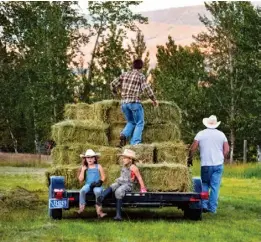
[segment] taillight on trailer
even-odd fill
[[[63,197],[64,190],[62,189],[54,189],[54,197],[57,199],[62,199]]]
[[[70,201],[74,201],[76,199],[74,197],[70,197],[69,200]]]
[[[202,200],[208,200],[209,199],[209,195],[208,192],[201,192],[200,195]]]
[[[188,200],[191,202],[199,202],[201,200],[197,198],[192,197]]]

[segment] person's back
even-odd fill
[[[199,143],[200,153],[201,165],[204,166],[210,166],[223,164],[224,160],[223,147],[224,142],[228,142],[224,133],[216,129],[207,128],[207,129],[201,131],[197,134],[195,138]]]
[[[187,164],[189,165],[193,165],[192,159],[194,153],[199,146],[200,152],[201,168],[202,190],[204,192],[210,192],[209,199],[202,201],[202,206],[203,212],[207,212],[216,213],[218,202],[218,198],[221,180],[223,172],[224,166],[224,157],[226,157],[229,152],[229,147],[227,139],[224,133],[216,129],[221,123],[217,121],[217,117],[214,115],[212,115],[208,118],[204,118],[202,121],[207,128],[199,132],[194,139],[194,141],[190,148]]]
[[[110,87],[114,96],[117,94],[118,89],[120,89],[121,97],[121,109],[126,119],[127,123],[123,130],[121,131],[120,136],[120,142],[118,147],[122,147],[126,145],[127,139],[131,137],[130,144],[134,145],[138,144],[142,142],[142,134],[144,127],[144,112],[143,107],[141,103],[140,96],[144,91],[152,101],[154,106],[158,106],[158,103],[154,94],[150,86],[146,81],[146,77],[140,72],[143,66],[143,61],[139,59],[133,61],[133,70],[122,74],[117,78],[110,83]]]
[[[122,86],[121,98],[124,100],[129,100],[132,102],[136,102],[140,101],[140,94],[143,92],[142,87],[143,82],[147,81],[146,80],[145,76],[140,72],[139,71],[134,69],[134,70],[129,71],[122,74],[121,77],[122,83],[121,88]]]

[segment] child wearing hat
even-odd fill
[[[98,165],[98,158],[100,155],[99,153],[95,153],[92,149],[88,149],[85,153],[80,155],[82,159],[82,164],[78,178],[81,183],[85,180],[85,184],[82,188],[81,187],[79,200],[80,200],[79,204],[79,208],[78,212],[79,214],[83,212],[85,208],[86,200],[85,202],[86,197],[86,193],[90,192],[88,191],[93,191],[95,195],[96,199],[101,195],[102,191],[103,190],[102,185],[105,179],[105,174],[103,168],[99,163]],[[105,216],[106,214],[102,212],[102,207],[96,205],[96,211],[99,218]]]
[[[107,196],[113,192],[115,193],[116,201],[116,215],[113,220],[122,220],[121,214],[122,200],[126,193],[126,192],[130,192],[132,191],[133,183],[136,177],[139,183],[141,188],[140,191],[142,193],[147,191],[140,173],[138,168],[135,164],[136,156],[135,152],[129,149],[125,149],[123,153],[119,155],[122,157],[123,162],[123,166],[121,170],[121,174],[110,187],[103,191],[101,195],[97,199],[97,206],[101,206],[103,201],[105,198]]]

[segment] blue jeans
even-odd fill
[[[121,108],[126,120],[127,120],[127,123],[125,127],[122,131],[121,134],[122,134],[127,138],[132,137],[129,144],[133,145],[138,144],[142,142],[142,134],[144,127],[144,112],[143,107],[141,103],[126,103],[121,105]]]
[[[86,203],[85,198],[86,200],[86,192],[87,194],[90,190],[90,184],[86,184],[81,188],[80,193],[80,198],[79,196],[80,204],[81,205],[85,205]],[[96,199],[101,195],[103,188],[101,187],[94,187],[93,191],[95,195]]]
[[[216,208],[217,210],[219,192],[224,166],[222,165],[219,165],[215,166],[203,166],[202,165],[201,170],[202,188],[203,192],[209,192],[209,188],[210,190],[209,200],[203,200],[202,202],[202,206],[204,209],[208,209],[211,213],[216,213]]]

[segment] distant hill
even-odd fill
[[[206,30],[203,24],[199,20],[199,15],[205,15],[209,16],[209,14],[206,10],[204,5],[195,6],[174,8],[145,12],[141,14],[149,18],[149,24],[139,26],[143,33],[150,55],[151,62],[150,63],[153,68],[156,64],[157,45],[165,45],[168,39],[169,34],[175,40],[176,44],[184,46],[185,45],[190,45],[194,41],[192,36]],[[88,61],[90,57],[90,53],[94,44],[89,43],[86,47],[82,48],[83,53],[86,55],[84,59]],[[131,32],[128,32],[129,39],[134,38],[136,34]],[[260,2],[252,2],[256,6],[261,6]]]

